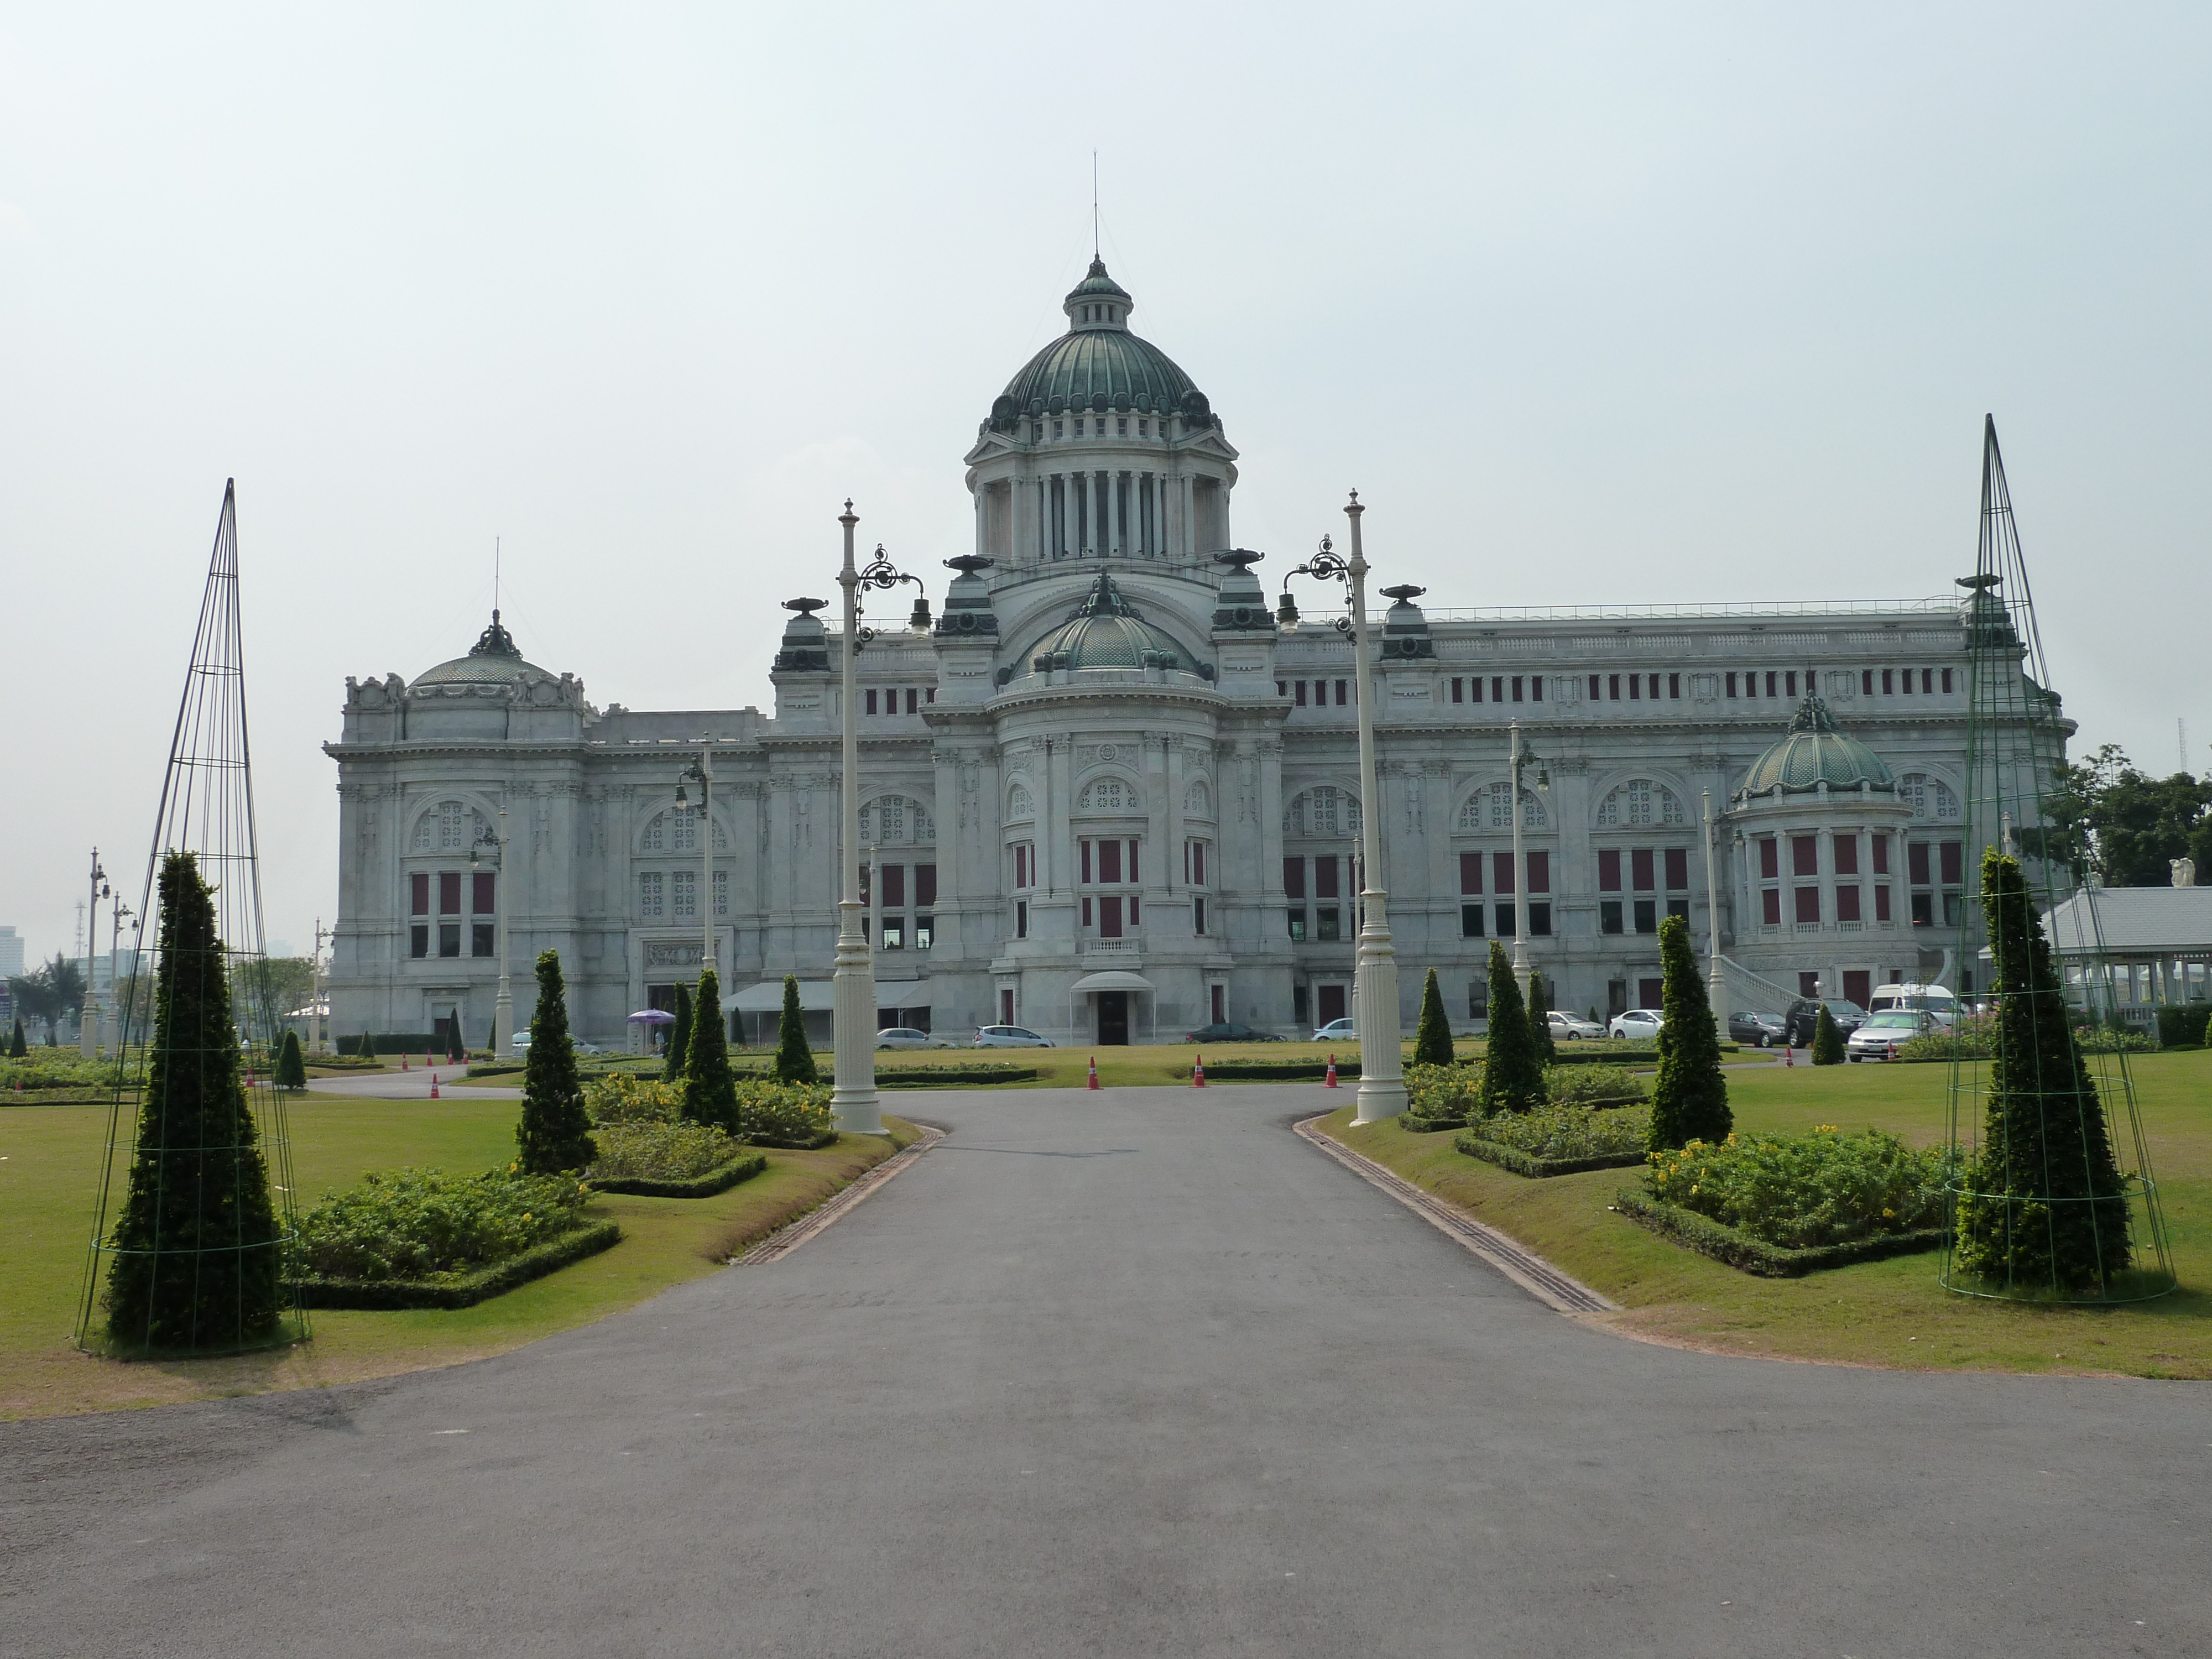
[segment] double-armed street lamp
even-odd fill
[[[100,1031],[101,1004],[97,994],[94,971],[98,904],[102,897],[112,895],[96,847],[92,852],[89,884],[89,902],[84,940],[84,994],[80,1008],[80,1053],[86,1058],[96,1057],[100,1049]]]
[[[689,810],[687,783],[697,782],[701,790],[698,832],[702,864],[697,902],[702,927],[702,973],[715,966],[714,910],[713,899],[712,738],[702,738],[699,758],[680,773],[676,799],[677,811],[682,814]]]
[[[136,940],[139,929],[134,911],[118,899],[111,903],[110,996],[115,1011],[115,1038],[118,1053],[121,1054],[125,1040],[128,1004],[122,995],[118,974],[120,926],[125,919],[132,919],[134,922],[134,965],[137,962]]]
[[[1370,1123],[1403,1113],[1407,1104],[1399,1037],[1401,1024],[1397,969],[1387,917],[1378,852],[1379,811],[1366,613],[1364,606],[1365,579],[1370,568],[1362,550],[1360,505],[1355,490],[1344,510],[1350,521],[1350,558],[1336,555],[1328,537],[1313,559],[1287,573],[1347,584],[1347,616],[1334,625],[1353,639],[1361,799],[1361,915],[1355,981],[1355,1023],[1360,1041],[1361,1066],[1354,1122]],[[1286,592],[1279,615],[1295,622],[1296,610]]]
[[[507,810],[503,798],[498,810],[498,825],[495,832],[489,829],[471,846],[471,863],[472,872],[488,863],[495,873],[494,911],[497,964],[497,983],[492,1037],[495,1059],[509,1053],[513,1036],[513,1010],[508,944],[508,911],[514,899],[514,885],[504,866],[507,839],[505,825]]]
[[[1524,741],[1517,719],[1510,725],[1510,783],[1515,896],[1515,940],[1513,965],[1516,979],[1524,979],[1529,970],[1528,939],[1530,933],[1528,882],[1522,842],[1525,815],[1522,796],[1524,774],[1532,765],[1535,769],[1535,787],[1539,793],[1547,793],[1550,787],[1548,769]]]

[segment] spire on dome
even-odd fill
[[[520,659],[522,654],[510,633],[501,625],[500,611],[495,607],[491,613],[491,622],[469,652],[470,656],[503,656]]]

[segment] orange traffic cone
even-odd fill
[[[403,1052],[402,1058],[402,1071],[405,1072],[410,1069],[408,1055]]]
[[[1794,1044],[1785,1048],[1785,1067],[1794,1067]]]
[[[1333,1052],[1328,1056],[1328,1066],[1324,1081],[1324,1086],[1334,1089],[1339,1087],[1335,1058]]]
[[[1088,1090],[1096,1091],[1101,1088],[1094,1054],[1090,1058],[1086,1086]]]
[[[1193,1072],[1192,1085],[1193,1088],[1203,1088],[1206,1086],[1203,1065],[1202,1054],[1196,1055]]]
[[[429,1092],[429,1097],[434,1099],[441,1098],[438,1074],[434,1071],[431,1077],[431,1085]]]

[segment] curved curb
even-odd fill
[[[1292,1126],[1297,1134],[1421,1217],[1556,1312],[1571,1315],[1620,1311],[1617,1305],[1504,1234],[1401,1177],[1381,1164],[1340,1144],[1315,1127],[1328,1113],[1300,1121]]]
[[[905,1170],[945,1135],[945,1130],[917,1122],[921,1138],[870,1170],[838,1194],[730,1259],[733,1266],[764,1265],[779,1260],[826,1229]]]

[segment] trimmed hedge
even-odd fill
[[[765,1168],[768,1161],[764,1153],[754,1150],[697,1177],[682,1180],[659,1180],[642,1178],[587,1178],[588,1185],[596,1191],[612,1194],[685,1199],[711,1197],[756,1176]]]
[[[2212,1005],[2197,1004],[2193,1005],[2160,1006],[2156,1012],[2157,1034],[2160,1045],[2166,1048],[2202,1046],[2206,1042],[2208,1024],[2212,1023]]]
[[[1540,1179],[1603,1170],[1634,1167],[1645,1163],[1646,1154],[1640,1151],[1570,1158],[1544,1158],[1482,1138],[1470,1129],[1455,1139],[1455,1148],[1462,1153],[1497,1165],[1519,1176]]]
[[[360,1056],[364,1035],[373,1045],[371,1052],[377,1054],[434,1054],[442,1060],[446,1041],[434,1033],[388,1033],[380,1032],[339,1036],[335,1040],[339,1055]]]
[[[1431,1118],[1409,1110],[1399,1115],[1396,1120],[1400,1127],[1407,1132],[1417,1133],[1431,1133],[1465,1127],[1465,1117],[1443,1117]]]
[[[1031,1080],[1041,1075],[1037,1067],[977,1061],[968,1064],[877,1071],[876,1082],[879,1087],[909,1089],[948,1086],[957,1084],[963,1086],[981,1085]]]
[[[422,1309],[453,1310],[471,1306],[612,1247],[623,1237],[619,1224],[611,1219],[581,1224],[527,1250],[471,1271],[417,1279],[365,1280],[308,1274],[286,1279],[286,1289],[297,1292],[301,1304],[308,1308],[386,1310]]]
[[[1320,1060],[1238,1059],[1206,1065],[1207,1080],[1322,1080],[1326,1075],[1329,1064],[1325,1058]],[[1340,1054],[1336,1062],[1340,1079],[1358,1076],[1359,1064],[1356,1051],[1349,1056]],[[1193,1066],[1184,1066],[1172,1074],[1187,1079],[1192,1076]]]
[[[1635,1189],[1622,1189],[1615,1195],[1618,1211],[1654,1232],[1737,1269],[1761,1277],[1789,1278],[1858,1262],[1941,1249],[1948,1234],[1941,1228],[1873,1237],[1828,1245],[1795,1249],[1775,1246],[1681,1206],[1664,1203]]]

